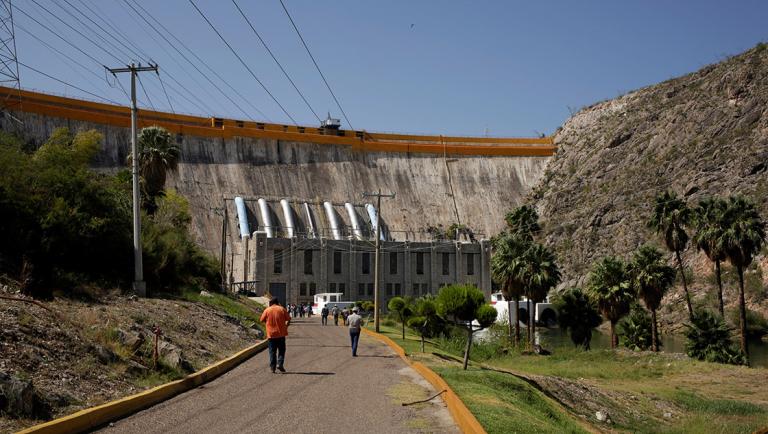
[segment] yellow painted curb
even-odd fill
[[[53,434],[76,433],[87,431],[137,412],[199,386],[214,379],[230,370],[267,347],[267,339],[229,357],[183,378],[131,396],[80,411],[76,413],[19,431],[17,434],[37,433],[44,434]]]
[[[482,426],[444,379],[425,365],[419,362],[412,362],[406,355],[404,350],[390,338],[382,334],[363,328],[363,332],[383,342],[389,346],[410,366],[420,374],[439,391],[446,390],[441,396],[454,420],[463,433],[468,434],[487,434]]]

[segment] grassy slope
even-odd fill
[[[625,352],[563,350],[549,357],[521,355],[514,353],[480,361],[490,366],[515,372],[528,376],[539,375],[565,379],[605,391],[612,401],[609,413],[616,411],[615,429],[637,432],[750,432],[768,425],[768,391],[764,388],[768,378],[768,371],[693,361],[688,359],[644,353],[640,354]],[[428,342],[425,355],[421,354],[417,336],[408,333],[404,342],[401,338],[400,331],[397,327],[382,327],[382,331],[403,347],[409,355],[426,363],[447,380],[489,432],[562,432],[577,431],[581,429],[561,406],[554,406],[533,386],[511,375],[471,367],[467,372],[462,372],[460,366],[446,363],[428,355],[432,352],[445,354],[446,350]],[[454,356],[459,355],[454,350],[447,353]]]

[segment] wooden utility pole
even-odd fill
[[[377,197],[375,232],[375,256],[374,279],[374,313],[375,331],[380,333],[380,309],[379,305],[380,295],[379,287],[380,261],[381,216],[381,197],[394,198],[396,193],[382,194],[380,189],[375,193],[363,193],[363,197]]]

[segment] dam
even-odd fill
[[[502,229],[506,212],[518,205],[543,176],[546,165],[556,150],[550,138],[454,137],[375,133],[364,131],[295,126],[168,113],[139,109],[139,128],[156,124],[170,131],[181,151],[178,170],[169,174],[166,187],[175,189],[189,200],[192,219],[190,230],[198,243],[218,258],[223,249],[241,260],[224,259],[235,280],[248,280],[243,259],[247,254],[237,229],[238,223],[234,197],[248,198],[248,211],[255,216],[261,212],[252,205],[264,198],[280,229],[279,237],[286,238],[280,200],[287,200],[296,218],[293,237],[308,237],[308,222],[298,205],[312,207],[316,218],[316,238],[337,241],[353,239],[357,242],[371,241],[370,223],[362,193],[380,190],[397,194],[392,199],[383,199],[380,213],[387,242],[427,243],[437,241],[435,236],[458,224],[470,229],[473,237],[462,240],[468,244],[477,241],[479,258],[479,240],[488,239]],[[21,123],[7,116],[2,119],[3,130],[18,132],[26,140],[39,145],[57,128],[66,127],[73,131],[95,129],[103,134],[103,146],[93,164],[96,169],[111,171],[123,168],[130,148],[130,112],[129,107],[0,87],[0,98],[7,100],[9,113]],[[323,205],[329,203],[338,220],[337,234],[333,232]],[[224,240],[222,228],[225,216],[229,229]],[[356,230],[350,215],[359,217]],[[350,204],[355,212],[349,212],[345,204]]]

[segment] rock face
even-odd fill
[[[582,109],[566,122],[554,137],[559,150],[546,170],[542,183],[530,194],[543,219],[546,242],[556,250],[567,281],[574,285],[585,275],[594,260],[606,254],[626,255],[642,243],[656,239],[646,227],[655,194],[670,188],[694,207],[702,197],[742,193],[757,202],[764,216],[768,216],[768,47],[762,44],[742,54],[688,75],[635,91],[623,96]],[[688,264],[697,259],[692,248],[687,253]]]
[[[50,418],[51,409],[49,404],[34,387],[30,380],[24,380],[8,374],[0,372],[0,413],[4,413],[13,417],[39,419],[45,419]]]

